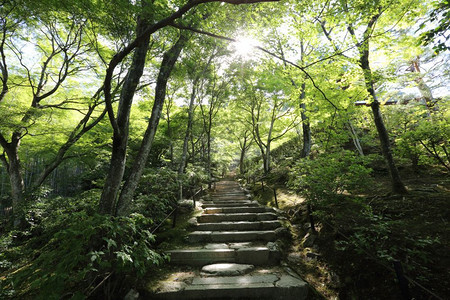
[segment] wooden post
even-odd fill
[[[273,190],[275,202],[276,207],[278,210],[279,206],[278,204],[277,197],[276,188],[273,189]]]
[[[174,213],[173,218],[172,228],[175,228],[177,219],[178,207],[178,205],[175,209]]]
[[[408,282],[404,275],[402,265],[400,261],[394,259],[393,264],[396,273],[399,284],[400,290],[401,290],[402,298],[405,300],[411,300],[411,296],[409,291]]]
[[[317,232],[315,228],[315,225],[312,213],[312,209],[310,204],[307,204],[307,209],[310,222],[312,232],[315,233]]]
[[[196,203],[195,196],[196,196],[195,194],[195,190],[191,188],[191,192],[194,206],[195,209]]]

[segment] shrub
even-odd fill
[[[351,151],[343,150],[340,152],[319,154],[316,159],[311,160],[305,159],[301,160],[294,166],[290,175],[289,186],[310,201],[319,201],[328,199],[345,191],[352,192],[356,191],[368,185],[370,181],[370,176],[371,169],[366,166],[370,158],[358,156]]]
[[[128,217],[115,217],[100,215],[95,212],[99,192],[85,193],[83,198],[77,198],[40,200],[28,209],[27,218],[31,225],[29,230],[19,235],[20,232],[13,232],[2,238],[0,259],[1,265],[9,268],[8,274],[1,282],[2,297],[45,299],[73,298],[82,299],[90,296],[103,298],[112,294],[120,295],[128,283],[124,279],[128,277],[136,279],[148,272],[152,267],[161,263],[165,259],[153,249],[154,237],[148,230],[151,221],[141,214],[134,213]]]

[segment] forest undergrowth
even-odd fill
[[[285,176],[275,176],[267,180],[268,187],[277,188],[277,203],[288,221],[292,239],[290,248],[285,254],[285,259],[312,287],[311,299],[401,299],[402,295],[393,265],[394,261],[400,261],[407,279],[413,279],[409,283],[409,293],[415,299],[444,299],[450,293],[448,273],[450,266],[450,256],[447,250],[450,243],[450,232],[448,228],[450,192],[450,180],[447,173],[438,168],[423,168],[419,171],[414,171],[410,168],[401,168],[401,174],[409,191],[408,195],[395,195],[390,192],[388,172],[372,172],[369,183],[359,187],[357,194],[349,192],[330,194],[318,201],[307,201],[304,196],[298,195],[285,180]],[[276,206],[272,188],[266,187],[263,192],[260,183],[252,187],[255,195],[262,204]],[[312,215],[316,232],[312,232],[308,208],[308,203],[312,209]]]

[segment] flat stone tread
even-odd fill
[[[202,208],[212,208],[231,207],[258,207],[259,205],[258,203],[254,202],[250,202],[246,203],[205,203],[201,204]]]
[[[242,247],[234,249],[232,248],[227,248],[207,249],[203,248],[197,249],[181,249],[171,250],[167,252],[169,253],[196,253],[200,254],[213,253],[233,253],[236,251],[266,251],[264,250],[270,251],[268,250],[270,249],[265,246],[256,246],[252,247]]]
[[[266,207],[232,207],[220,208],[214,207],[216,208],[205,208],[203,213],[206,214],[213,214],[222,213],[226,214],[239,213],[257,213],[272,212],[274,211],[270,208]]]
[[[206,287],[204,285],[188,285],[185,289],[186,291],[193,290],[205,290],[205,287],[209,290],[218,290],[233,289],[231,290],[246,288],[258,289],[265,288],[274,288],[274,284],[272,283],[249,283],[245,284],[238,284],[234,285],[228,284],[213,284],[209,285]]]
[[[275,229],[281,226],[280,220],[268,220],[266,221],[246,221],[224,222],[198,223],[195,228],[196,231],[203,231],[222,230],[226,231],[235,230],[244,230],[248,231],[250,230],[271,229]]]
[[[241,284],[264,283],[273,283],[279,279],[276,275],[270,274],[265,275],[248,275],[228,277],[205,277],[207,278],[199,277],[195,277],[191,284],[194,285],[214,285],[221,284],[219,285],[231,284],[235,285],[236,284]]]
[[[252,234],[258,234],[277,233],[273,230],[257,230],[253,231],[194,231],[189,234],[192,235],[238,235],[243,234],[241,235]]]
[[[177,250],[198,250],[205,249],[203,250],[222,249],[238,249],[246,247],[248,248],[261,247],[266,247],[267,249],[267,242],[256,241],[252,241],[250,242],[240,242],[218,243],[204,243],[194,244],[190,243],[185,245],[183,245],[183,248],[175,249],[167,251],[168,252]]]

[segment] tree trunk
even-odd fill
[[[404,194],[408,192],[407,191],[402,181],[394,160],[392,154],[388,133],[383,120],[380,109],[380,104],[377,99],[375,91],[373,86],[372,73],[370,67],[368,58],[369,54],[368,48],[361,51],[362,54],[360,58],[360,65],[364,73],[365,82],[367,91],[373,99],[371,106],[372,111],[374,118],[375,125],[379,136],[382,152],[385,158],[388,168],[391,179],[392,189],[394,193]]]
[[[244,139],[244,140],[242,144],[240,156],[239,165],[239,170],[241,175],[244,174],[245,174],[246,169],[245,171],[244,161],[247,148],[247,137],[245,134]]]
[[[141,44],[135,50],[133,57],[132,63],[126,77],[120,96],[117,117],[117,130],[114,129],[112,154],[110,166],[104,186],[99,205],[99,212],[103,214],[109,214],[113,215],[115,212],[115,202],[122,180],[125,168],[127,148],[129,132],[129,119],[131,107],[136,88],[139,83],[145,65],[145,61],[151,35],[147,33]],[[143,20],[138,20],[137,31],[138,37],[146,29],[147,25]]]
[[[207,162],[208,182],[208,188],[211,189],[212,185],[212,181],[211,162],[211,134],[212,122],[211,111],[209,116],[210,116],[207,134]]]
[[[194,80],[193,87],[191,95],[189,104],[188,117],[188,122],[185,134],[182,153],[179,166],[178,173],[180,175],[184,173],[188,148],[189,138],[191,134],[191,132],[193,121],[194,101],[196,97],[196,90],[197,80]]]
[[[301,86],[300,104],[301,114],[302,125],[303,141],[303,147],[301,153],[301,158],[305,158],[309,156],[310,155],[312,143],[311,138],[311,132],[309,119],[306,115],[306,105],[303,101],[305,98],[305,92],[306,84],[303,82]]]
[[[164,103],[166,92],[167,83],[174,66],[182,49],[188,40],[188,36],[182,32],[181,35],[175,44],[164,54],[157,80],[155,91],[155,98],[149,122],[138,153],[134,160],[134,163],[130,174],[121,192],[117,206],[117,215],[125,215],[128,213],[130,204],[133,196],[138,184],[146,163],[148,156],[150,152],[159,122]]]
[[[349,130],[351,137],[355,146],[355,147],[360,155],[360,156],[364,156],[364,153],[362,148],[357,134],[350,120],[347,122],[347,126]]]
[[[18,134],[14,133],[12,136],[12,140],[9,144],[1,134],[0,136],[0,144],[6,153],[7,159],[3,155],[2,160],[5,166],[9,177],[11,189],[12,203],[12,207],[14,216],[14,226],[16,227],[20,225],[21,221],[21,210],[24,200],[23,194],[24,192],[24,183],[20,161],[18,153],[20,142],[20,138]]]
[[[24,193],[24,184],[20,162],[18,154],[18,145],[11,144],[11,148],[6,151],[8,154],[8,172],[10,179],[11,190],[12,198],[12,205],[14,217],[14,226],[19,226],[21,222],[21,214],[22,206],[24,202],[23,191]]]
[[[266,149],[264,157],[264,171],[266,174],[270,172],[271,168],[271,154],[270,143],[268,143]]]

